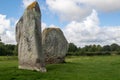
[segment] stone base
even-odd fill
[[[54,64],[61,63],[65,63],[65,58],[46,58],[45,60],[46,64]]]
[[[41,72],[47,72],[46,68],[42,67],[39,68],[35,67],[26,66],[22,65],[23,66],[19,65],[18,68],[21,69],[34,70]]]

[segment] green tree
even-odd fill
[[[69,43],[68,53],[69,52],[76,52],[77,50],[77,46],[73,43]]]
[[[99,53],[102,49],[101,45],[97,45],[97,50]]]
[[[6,51],[6,49],[4,45],[4,43],[0,42],[0,55],[3,55],[1,56],[5,55]]]
[[[111,47],[109,45],[105,45],[104,47],[103,45],[102,51],[111,51]]]
[[[111,45],[111,51],[120,51],[120,46],[118,44],[114,43],[112,44]]]
[[[13,52],[13,55],[17,56],[18,54],[18,45],[16,45]]]
[[[0,42],[0,56],[10,55],[14,55],[17,54],[17,46],[16,45],[8,44],[5,45],[4,43]]]

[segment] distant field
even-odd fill
[[[0,56],[0,62],[3,61],[16,60],[17,60],[17,56]]]
[[[24,70],[20,70],[17,68],[18,64],[17,57],[0,57],[0,80],[120,80],[120,56],[103,56],[85,57],[77,57],[71,56],[73,57],[67,57],[66,59],[66,63],[62,64],[47,65],[47,68],[48,72],[46,73],[42,73],[34,71]]]

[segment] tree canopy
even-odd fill
[[[17,46],[15,45],[9,44],[5,44],[1,42],[0,43],[0,56],[2,56],[9,55],[7,56],[13,55],[17,55]]]
[[[105,55],[116,54],[120,54],[120,46],[118,44],[114,43],[110,45],[103,45],[105,46],[97,45],[93,44],[95,45],[87,45],[84,47],[78,47],[73,43],[69,43],[68,55]]]

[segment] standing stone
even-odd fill
[[[43,72],[46,72],[45,64],[44,55],[42,51],[42,47],[41,40],[42,42],[41,35],[41,14],[39,6],[37,2],[36,1],[34,2],[28,6],[20,20],[18,22],[16,26],[16,40],[18,44],[18,51],[19,67],[20,69],[24,69],[35,70]]]
[[[45,60],[47,64],[51,63],[49,64],[56,63],[60,63],[64,62],[65,57],[68,49],[68,43],[65,37],[64,36],[63,32],[58,28],[47,28],[43,30],[42,35],[42,40],[43,52],[45,55]]]

